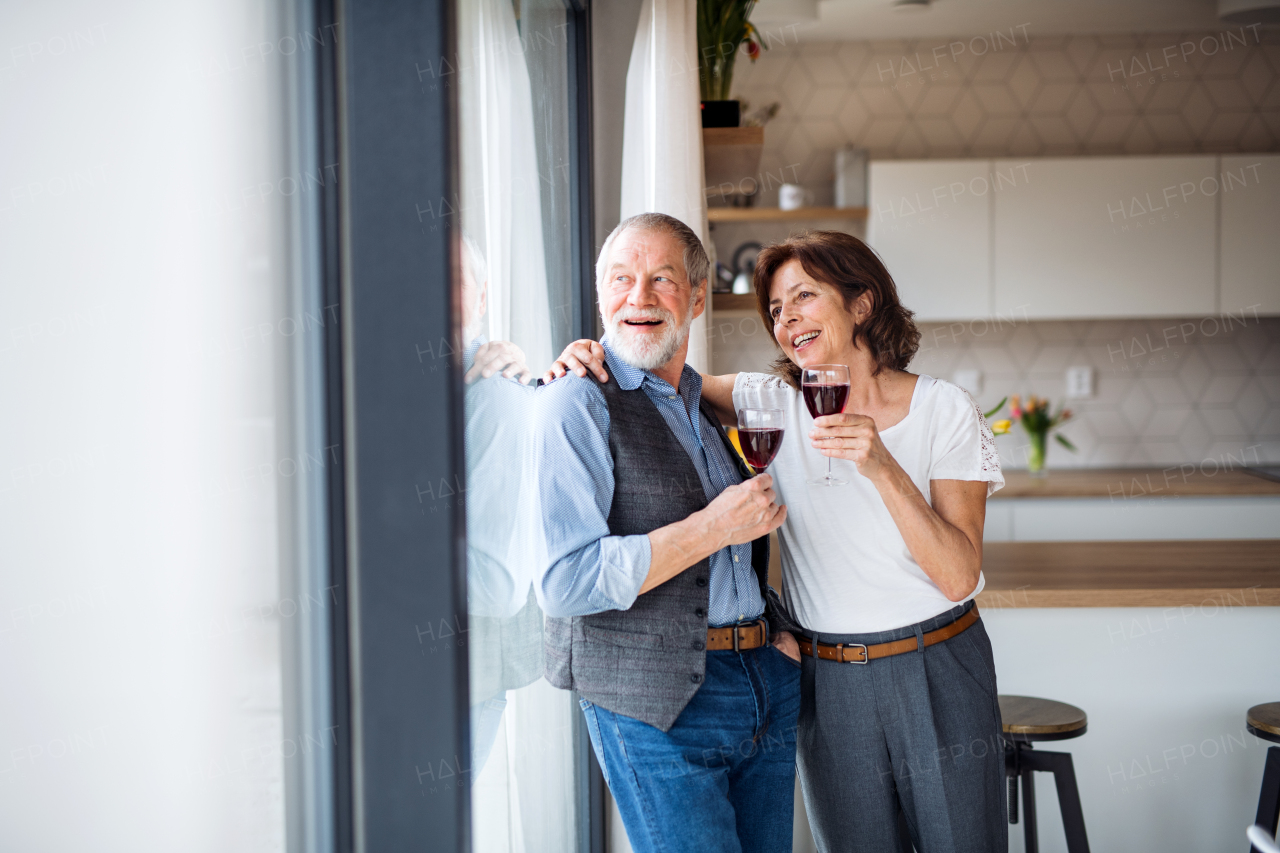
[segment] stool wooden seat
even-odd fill
[[[1270,741],[1280,743],[1280,702],[1272,702],[1254,706],[1246,713],[1246,721],[1249,732],[1260,738]]]
[[[1087,715],[1082,709],[1066,703],[1034,697],[1007,695],[998,696],[1004,733],[1018,740],[1032,741],[1068,739],[1083,735],[1087,729]]]
[[[1267,752],[1255,823],[1274,836],[1280,823],[1280,746],[1271,746]],[[1253,706],[1246,714],[1246,726],[1250,733],[1264,740],[1280,743],[1280,701]],[[1257,853],[1257,849],[1251,846],[1250,850]]]
[[[1019,816],[1019,780],[1021,784],[1025,853],[1038,853],[1038,843],[1034,778],[1034,772],[1050,772],[1054,775],[1069,853],[1088,853],[1089,849],[1082,809],[1071,754],[1034,750],[1032,742],[1062,740],[1079,737],[1087,731],[1087,715],[1081,708],[1062,702],[1029,696],[999,695],[998,699],[1001,715],[1008,784],[1008,816],[1010,824],[1017,824]]]

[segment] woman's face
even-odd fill
[[[774,275],[770,287],[770,313],[774,323],[774,335],[784,354],[800,367],[831,363],[850,364],[855,350],[853,339],[857,318],[845,307],[842,292],[836,287],[817,280],[808,275],[799,260],[793,259],[783,264]],[[855,300],[852,307],[856,310],[861,309],[863,300]]]

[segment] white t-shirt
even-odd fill
[[[875,486],[849,460],[833,459],[833,473],[849,485],[832,487],[809,485],[806,481],[826,473],[827,458],[811,446],[808,435],[814,424],[800,392],[778,377],[756,373],[739,373],[733,391],[735,411],[746,407],[781,408],[787,420],[781,448],[767,470],[774,478],[779,501],[788,507],[787,519],[780,529],[784,600],[802,627],[822,633],[843,634],[882,631],[922,622],[955,607],[915,561]],[[980,409],[963,388],[920,374],[905,419],[879,433],[885,447],[929,501],[931,479],[987,481],[989,495],[1004,485],[993,435]],[[981,577],[970,599],[983,589]]]

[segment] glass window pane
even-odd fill
[[[540,372],[575,334],[573,143],[569,39],[572,20],[559,0],[462,0],[458,10],[461,197],[458,238],[462,262],[460,340],[468,369],[507,341],[519,347],[528,366]],[[526,528],[532,499],[527,431],[532,413],[534,387],[497,376],[469,383],[466,392],[468,591],[471,701],[473,849],[485,853],[531,850],[576,851],[580,838],[576,800],[578,755],[575,700],[570,692],[554,689],[542,677],[542,616],[531,587],[537,568],[537,538]]]

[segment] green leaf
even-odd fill
[[[1004,406],[1008,399],[1007,394],[996,406],[989,411],[984,413],[984,418],[990,418],[1000,410]]]
[[[1057,442],[1072,452],[1077,452],[1077,448],[1063,435],[1060,433],[1055,433],[1054,437]]]

